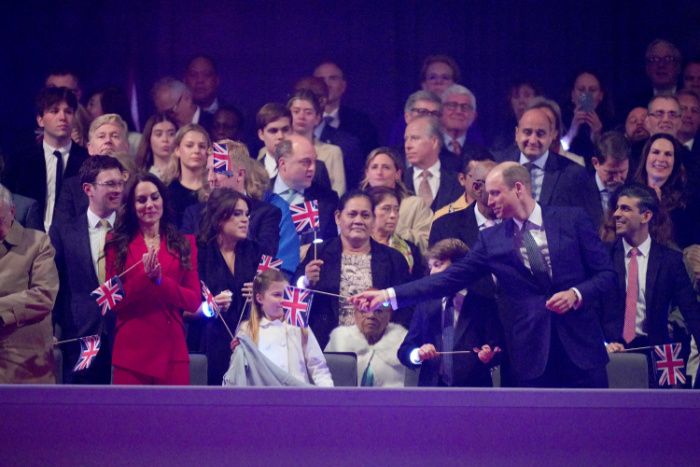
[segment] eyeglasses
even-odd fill
[[[657,64],[664,63],[673,63],[679,60],[675,57],[670,55],[666,55],[668,56],[650,56],[645,59],[649,63]]]
[[[461,104],[454,102],[445,102],[444,104],[443,102],[443,107],[450,111],[455,111],[458,109],[462,111],[462,112],[466,112],[473,111],[473,106],[469,104],[465,103]]]
[[[125,186],[125,181],[116,181],[110,180],[112,181],[102,182],[96,182],[92,183],[95,185],[102,186],[109,188],[109,189],[122,188]]]
[[[175,113],[183,98],[184,94],[185,93],[182,93],[177,100],[173,107],[164,111],[164,113],[165,113],[169,115],[175,114]]]
[[[426,77],[426,81],[439,81],[437,80],[446,81],[452,81],[453,79],[451,75],[445,74],[428,74]]]
[[[410,112],[415,115],[420,116],[430,116],[434,117],[439,118],[441,115],[440,111],[436,110],[432,111],[424,108],[417,108],[415,107],[410,109]]]
[[[666,115],[669,119],[677,119],[681,117],[681,114],[677,112],[673,111],[666,111],[661,110],[653,112],[652,112],[648,114],[648,116],[659,119],[663,119]]]

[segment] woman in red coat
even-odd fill
[[[182,316],[183,311],[195,312],[201,303],[200,287],[197,271],[197,253],[193,237],[180,234],[171,222],[165,185],[152,173],[135,176],[125,202],[124,210],[106,247],[106,262],[107,278],[126,272],[121,278],[126,296],[116,307],[116,327],[113,350],[113,384],[160,384],[189,385],[189,359]]]

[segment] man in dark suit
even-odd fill
[[[359,140],[361,154],[364,156],[361,161],[361,165],[370,151],[379,146],[377,131],[367,114],[343,104],[342,100],[347,88],[347,82],[342,71],[337,64],[327,61],[318,65],[314,71],[313,75],[324,80],[328,88],[328,98],[324,108],[323,119],[327,126],[340,130],[353,136]],[[348,183],[350,189],[357,187]],[[342,153],[346,154],[344,148]]]
[[[637,184],[622,187],[612,200],[615,204],[614,219],[618,238],[613,248],[613,265],[617,275],[615,287],[605,301],[605,332],[609,350],[615,352],[631,348],[674,342],[678,341],[678,336],[671,336],[669,332],[669,312],[674,305],[679,308],[691,333],[697,341],[700,337],[700,306],[683,262],[682,253],[657,243],[650,235],[650,225],[656,221],[659,210],[659,202],[653,189]],[[687,355],[687,346],[683,354]]]
[[[523,165],[530,171],[533,198],[543,207],[552,206],[575,206],[584,208],[593,222],[599,212],[599,204],[594,184],[585,169],[551,150],[552,143],[557,136],[555,124],[544,108],[531,108],[523,113],[515,132],[515,139],[520,153],[505,153],[501,155],[501,161],[514,161]]]
[[[316,166],[316,154],[313,144],[305,137],[298,135],[289,135],[286,139],[280,142],[275,149],[275,156],[278,162],[278,175],[271,180],[271,187],[273,192],[278,195],[290,205],[298,204],[305,201],[318,200],[320,230],[317,235],[325,240],[338,236],[334,217],[338,202],[338,195],[332,190],[324,188],[313,182]]]
[[[596,154],[590,158],[594,169],[594,181],[598,190],[600,202],[595,205],[597,209],[593,221],[596,226],[600,226],[611,208],[609,202],[614,191],[627,181],[629,170],[630,146],[623,134],[615,131],[611,131],[603,134],[596,146]]]
[[[581,210],[562,207],[541,207],[533,198],[530,189],[530,175],[526,169],[513,161],[497,165],[486,178],[486,189],[489,195],[489,205],[503,222],[480,233],[479,239],[467,256],[442,273],[391,289],[365,292],[350,299],[357,306],[374,309],[388,302],[392,307],[407,306],[422,299],[453,294],[488,273],[495,275],[499,288],[501,301],[499,311],[515,385],[527,387],[607,387],[606,365],[608,360],[603,341],[603,332],[594,306],[597,297],[610,289],[615,277],[608,253],[598,238],[590,221]]]
[[[53,219],[55,205],[61,191],[63,180],[78,173],[79,167],[87,157],[87,151],[71,141],[71,132],[78,103],[73,92],[65,88],[44,88],[38,95],[36,101],[37,112],[36,119],[38,124],[43,130],[42,142],[38,145],[33,145],[27,152],[17,155],[9,160],[5,178],[6,185],[14,193],[36,200],[43,219],[44,230],[48,231]]]
[[[183,78],[184,83],[192,93],[192,100],[202,111],[214,115],[219,108],[221,104],[217,95],[220,84],[220,78],[217,71],[216,65],[212,57],[200,54],[191,58],[186,68]]]
[[[434,117],[418,117],[410,122],[406,127],[405,140],[405,151],[407,160],[412,166],[404,173],[404,182],[408,188],[415,192],[434,212],[453,201],[462,194],[463,190],[458,181],[457,173],[446,168],[440,161],[439,156],[442,144],[442,136],[440,132],[439,122]]]
[[[104,155],[115,157],[120,153],[128,152],[127,123],[117,114],[103,114],[92,121],[89,127],[87,148],[89,156]],[[80,176],[76,175],[65,179],[61,192],[56,204],[54,218],[54,223],[60,223],[71,219],[84,212],[88,206],[88,199],[83,189],[83,183]]]
[[[124,184],[123,168],[116,158],[97,155],[86,160],[80,170],[82,185],[89,202],[87,209],[69,222],[53,224],[50,232],[51,240],[56,250],[56,264],[59,272],[60,284],[59,294],[54,311],[54,322],[60,330],[60,339],[72,339],[96,334],[101,336],[100,351],[88,370],[73,373],[72,369],[80,353],[80,345],[77,341],[63,345],[64,381],[73,384],[109,384],[111,380],[111,346],[114,321],[111,313],[102,318],[99,307],[90,293],[105,281],[104,246],[107,233],[114,225],[117,210],[121,204]]]
[[[476,98],[470,90],[460,84],[453,84],[444,91],[441,97],[442,103],[442,112],[441,119],[443,139],[443,144],[440,156],[441,161],[448,169],[458,172],[462,169],[464,158],[469,159],[474,155],[485,151],[481,147],[468,140],[468,133],[470,128],[474,123],[477,117]]]
[[[212,128],[213,114],[205,111],[194,102],[192,91],[182,82],[170,77],[165,77],[156,82],[152,91],[152,95],[157,112],[168,114],[175,119],[180,127],[192,123],[202,125],[208,132]]]

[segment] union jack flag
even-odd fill
[[[291,286],[286,286],[282,303],[283,310],[285,311],[285,321],[292,325],[300,327],[308,327],[309,315],[310,307],[313,296],[310,291],[301,289]]]
[[[681,343],[675,343],[673,344],[667,344],[659,345],[654,347],[655,355],[655,362],[659,386],[672,386],[678,384],[684,384],[686,381],[684,373],[684,364],[683,359],[679,356],[681,349]]]
[[[263,254],[260,262],[257,268],[256,276],[258,275],[268,270],[268,269],[272,269],[279,270],[279,268],[284,261],[280,259],[274,259],[273,257]]]
[[[73,370],[75,372],[85,370],[89,368],[100,350],[101,340],[99,335],[93,335],[80,338],[81,352],[77,362]]]
[[[125,296],[125,292],[119,276],[113,276],[93,291],[91,292],[91,296],[96,297],[96,302],[101,308],[101,315],[104,316],[107,312],[113,309],[119,301],[120,302]]]
[[[230,174],[230,161],[226,144],[220,143],[213,143],[212,151],[213,161],[213,169],[215,173],[219,173]]]
[[[213,294],[204,282],[205,281],[200,281],[201,286],[201,290],[202,296],[205,300],[209,309],[213,316],[220,313],[220,309],[219,305],[215,302]]]
[[[320,227],[319,222],[319,212],[317,200],[308,200],[301,203],[289,205],[293,221],[297,233],[302,234],[311,231],[318,231]]]

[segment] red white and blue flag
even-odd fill
[[[285,321],[290,324],[299,327],[308,327],[309,321],[309,315],[313,294],[309,291],[290,286],[285,287],[284,298],[282,302],[282,306],[285,313]]]
[[[257,268],[256,275],[261,274],[269,269],[279,270],[279,268],[282,264],[284,260],[278,259],[274,259],[273,257],[263,254],[260,262]]]
[[[101,312],[102,316],[115,307],[117,303],[121,301],[125,296],[125,294],[122,283],[119,276],[113,276],[93,291],[91,292],[91,296],[95,297],[97,305],[101,307]]]
[[[319,220],[319,212],[317,200],[308,200],[298,204],[293,204],[289,206],[291,211],[292,219],[297,233],[302,234],[312,231],[318,231],[320,227]]]
[[[213,294],[204,282],[205,281],[200,281],[201,286],[201,290],[202,296],[205,300],[209,313],[208,315],[213,316],[220,313],[220,309],[219,305],[215,302]]]
[[[684,373],[684,361],[680,356],[681,346],[680,342],[672,344],[666,344],[654,346],[655,362],[659,386],[673,386],[679,384],[685,384],[686,381]]]
[[[85,370],[89,368],[100,350],[101,340],[99,335],[93,335],[80,338],[81,352],[77,362],[73,370],[75,372]]]
[[[213,165],[213,169],[215,173],[219,173],[230,174],[230,160],[228,152],[227,145],[222,143],[213,143],[212,149]]]

